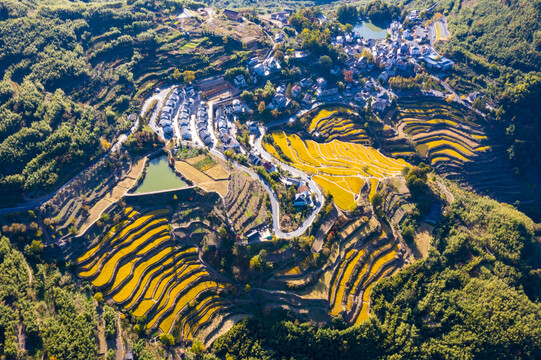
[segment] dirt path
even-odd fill
[[[117,313],[117,328],[116,347],[115,345],[116,351],[116,360],[123,360],[124,358],[124,344],[122,338],[122,329],[120,315],[121,314]]]
[[[26,264],[28,271],[28,272],[29,283],[30,287],[33,281],[33,277],[32,272],[30,267],[27,262]]]
[[[105,335],[105,322],[102,315],[100,315],[98,323],[98,352],[101,356],[101,354],[105,355],[107,352],[107,343]]]
[[[18,325],[18,332],[17,336],[18,344],[18,352],[20,353],[24,351],[26,346],[26,338],[23,332],[23,325],[24,324],[20,323]]]
[[[454,195],[449,191],[445,185],[438,181],[436,181],[436,183],[438,186],[444,193],[446,197],[447,202],[450,204],[454,202]]]

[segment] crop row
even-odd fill
[[[288,157],[292,165],[314,176],[314,180],[326,191],[332,194],[337,205],[344,209],[349,209],[355,206],[355,199],[367,178],[380,179],[398,174],[408,164],[400,159],[392,159],[385,156],[375,149],[358,144],[335,140],[329,143],[320,144],[313,141],[304,141],[296,135],[287,136],[284,132],[273,132],[274,146],[279,147],[282,153]],[[277,151],[273,151],[274,156],[279,156]]]
[[[392,262],[396,255],[396,246],[387,242],[384,232],[380,238],[372,242],[377,247],[370,254],[369,251],[372,247],[370,243],[360,250],[356,249],[352,249],[348,251],[335,270],[330,287],[329,300],[331,308],[329,313],[334,317],[345,311],[350,319],[354,318],[356,312],[360,312],[364,308],[363,301],[368,302],[370,289],[373,283],[380,279],[380,270]],[[356,300],[361,292],[363,294],[363,298]]]
[[[209,296],[224,288],[223,284],[213,281],[208,273],[197,258],[197,249],[193,247],[178,248],[170,236],[167,219],[163,217],[167,211],[156,211],[131,219],[132,208],[123,213],[129,219],[113,230],[104,235],[99,243],[78,259],[80,264],[79,276],[89,280],[112,300],[127,311],[131,311],[135,317],[147,317],[146,328],[158,328],[164,332],[170,332],[179,315],[193,312],[191,303],[201,297]],[[190,338],[201,326],[206,325],[211,317],[227,308],[223,299],[215,302],[213,311],[202,310],[201,317],[193,318],[190,327]]]

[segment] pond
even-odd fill
[[[163,155],[155,158],[149,161],[147,171],[143,181],[134,193],[144,193],[167,190],[183,188],[187,185],[181,178],[177,176],[173,170],[168,166],[168,159],[166,155]]]
[[[356,25],[353,30],[358,34],[365,39],[384,39],[388,31],[384,28],[381,28],[375,25],[371,22],[363,22]]]

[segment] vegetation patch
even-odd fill
[[[200,160],[194,164],[193,165],[195,168],[201,171],[205,171],[208,170],[217,164],[210,156],[206,156],[206,157]]]

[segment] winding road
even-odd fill
[[[301,235],[306,231],[322,208],[324,204],[324,196],[316,183],[309,177],[301,171],[272,157],[272,155],[265,150],[261,143],[266,131],[265,127],[260,126],[260,136],[256,138],[254,143],[255,147],[264,160],[278,162],[281,168],[304,181],[309,188],[311,193],[316,193],[315,207],[312,212],[299,228],[294,231],[289,233],[285,233],[280,230],[279,211],[279,206],[276,194],[268,189],[269,195],[271,200],[273,219],[273,230],[277,236],[289,238]],[[262,181],[261,182],[268,188],[267,184]]]
[[[238,163],[231,161],[234,168],[244,172],[251,176],[255,180],[260,181],[260,182],[268,194],[271,204],[272,221],[273,231],[276,236],[280,238],[284,238],[288,239],[302,235],[309,227],[312,223],[324,204],[324,198],[316,184],[303,173],[293,168],[291,173],[303,175],[300,177],[309,184],[309,188],[315,192],[317,196],[316,206],[308,218],[295,230],[291,232],[285,232],[280,229],[280,212],[278,199],[275,193],[265,181],[259,177],[259,175],[252,170]],[[220,152],[215,149],[211,149],[210,152],[214,155],[226,161],[230,161]],[[266,151],[261,153],[262,157],[271,156]],[[281,167],[287,170],[288,165],[280,163]]]

